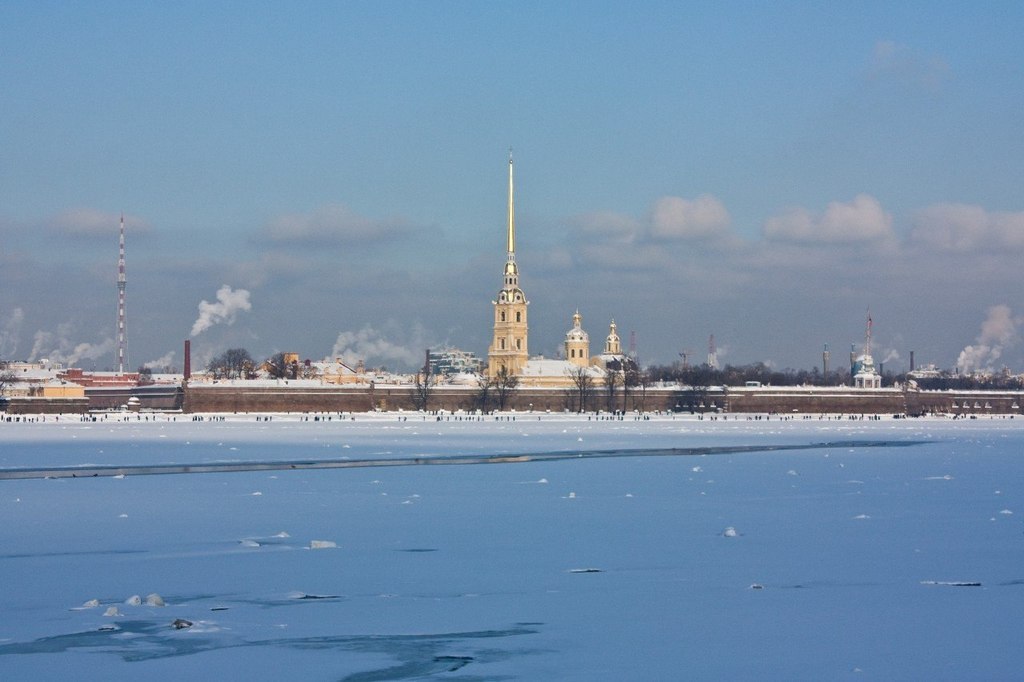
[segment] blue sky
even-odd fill
[[[240,344],[259,357],[287,349],[315,359],[337,354],[398,368],[418,362],[423,348],[447,343],[485,354],[490,334],[490,302],[501,283],[507,148],[515,148],[520,280],[530,300],[530,352],[554,356],[578,306],[593,340],[602,339],[613,316],[625,338],[634,330],[642,362],[670,362],[683,350],[703,351],[714,333],[723,363],[769,362],[779,367],[815,367],[825,342],[837,357],[862,340],[866,311],[873,315],[876,358],[904,370],[914,349],[918,364],[1024,370],[1019,265],[1024,247],[1024,50],[1019,39],[1024,13],[1019,3],[646,3],[638,9],[603,3],[6,3],[0,13],[0,357],[62,359],[101,369],[115,362],[117,221],[123,210],[128,224],[128,324],[130,362],[181,365],[181,349],[207,301],[223,314],[192,340],[199,359]]]

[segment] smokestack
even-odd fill
[[[910,370],[912,373],[915,369],[915,357],[914,352],[912,349],[910,352]]]
[[[189,380],[191,373],[190,339],[186,339],[184,342],[184,380]]]

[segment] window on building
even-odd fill
[[[521,350],[521,339],[516,338],[516,350]]]
[[[500,348],[501,350],[505,350],[505,339],[501,339],[500,342]]]
[[[500,321],[505,322],[506,320],[506,313],[503,311],[501,311],[500,314]]]
[[[518,311],[516,313],[516,323],[521,322],[521,313],[522,312]]]

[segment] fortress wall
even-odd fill
[[[835,392],[811,391],[774,392],[768,391],[730,392],[728,398],[728,411],[734,413],[801,413],[820,414],[824,413],[837,414],[895,414],[904,413],[905,409],[904,394],[899,391],[882,389],[853,391],[845,390]]]
[[[649,388],[644,392],[638,389],[628,396],[626,411],[685,411],[723,411],[732,413],[817,414],[917,414],[937,413],[975,415],[1020,413],[1024,398],[1022,392],[905,392],[895,389],[866,390],[805,388],[781,389],[710,389],[697,395],[685,388]],[[331,387],[313,388],[222,386],[198,385],[186,387],[183,410],[187,412],[363,412],[375,410],[392,411],[415,411],[413,387]],[[577,409],[575,393],[569,389],[521,388],[510,394],[506,408],[522,412],[562,412]],[[478,388],[443,386],[431,390],[428,410],[475,411],[480,406]],[[587,402],[587,411],[606,410],[606,395],[598,387]],[[497,408],[497,402],[492,392],[488,404],[489,411]],[[622,409],[622,392],[616,395],[616,409]]]
[[[11,397],[8,402],[5,413],[14,415],[31,414],[83,414],[87,412],[89,407],[87,398],[52,398],[30,397]]]

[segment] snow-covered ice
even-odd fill
[[[259,423],[252,415],[230,415],[222,421],[164,420],[88,423],[68,418],[0,425],[0,471],[46,467],[193,465],[233,462],[280,462],[278,471],[0,480],[0,675],[3,679],[220,678],[359,680],[484,679],[557,680],[683,679],[1015,679],[1024,663],[1019,644],[1024,632],[1024,523],[1018,513],[1024,489],[1024,420],[703,420],[665,417],[600,421],[557,415],[520,415],[516,421],[422,417],[406,414],[315,421],[280,415]],[[324,460],[402,460],[423,464],[443,457],[574,452],[564,459],[465,466],[382,466],[348,469],[300,469],[302,463]],[[576,457],[593,451],[740,448],[700,456]]]

